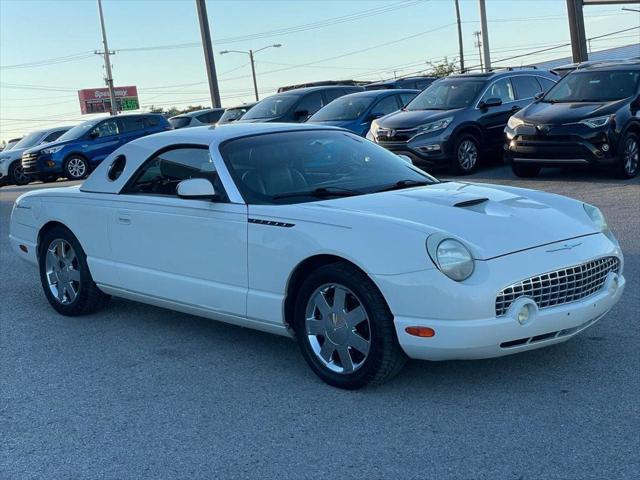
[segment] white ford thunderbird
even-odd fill
[[[486,358],[520,352],[566,341],[602,318],[619,299],[625,286],[622,251],[598,208],[561,196],[512,187],[438,181],[376,144],[342,130],[308,125],[241,124],[212,128],[185,129],[145,137],[125,145],[108,157],[81,186],[40,190],[23,195],[16,201],[11,220],[10,241],[17,255],[38,266],[45,295],[53,308],[63,315],[82,315],[98,310],[113,295],[265,331],[295,337],[308,364],[325,382],[346,389],[383,381],[399,371],[407,357],[430,360]]]

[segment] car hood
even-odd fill
[[[627,100],[625,99],[612,102],[591,102],[557,103],[554,104],[542,102],[536,102],[530,105],[518,116],[527,122],[539,124],[558,124],[573,123],[590,118],[608,115],[616,112]]]
[[[311,119],[304,123],[323,125],[328,126],[333,126],[337,127],[346,128],[355,124],[361,123],[359,119],[351,120],[315,120]]]
[[[33,147],[27,150],[28,153],[33,153],[38,152],[44,149],[53,147],[61,145],[63,146],[80,141],[80,139],[74,139],[76,140],[71,139],[73,140],[59,141],[55,141]]]
[[[25,148],[21,148],[17,149],[14,148],[10,150],[5,152],[0,152],[0,159],[6,159],[13,160],[21,158],[23,152],[24,152],[29,149]]]
[[[303,210],[331,209],[342,213],[372,216],[370,224],[376,220],[400,222],[429,234],[439,232],[459,238],[470,247],[475,258],[484,260],[556,242],[599,232],[586,214],[581,203],[569,198],[546,193],[510,187],[452,182],[444,182],[435,185],[305,204],[300,204]]]
[[[450,110],[416,110],[412,111],[408,110],[401,110],[390,114],[383,117],[377,121],[378,125],[385,128],[401,129],[412,128],[434,121],[451,116],[463,109],[452,109]]]

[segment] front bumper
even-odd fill
[[[47,154],[40,154],[34,153],[32,154],[25,154],[22,158],[22,167],[25,174],[32,176],[36,176],[40,174],[47,174],[62,173],[62,162],[56,160],[53,155]]]
[[[610,166],[618,161],[616,144],[618,136],[615,132],[608,129],[591,129],[585,126],[565,126],[551,127],[550,132],[543,134],[526,126],[512,130],[508,128],[505,131],[505,155],[508,161],[516,164],[538,166],[546,166],[591,165],[601,167]]]
[[[374,275],[373,279],[386,299],[393,314],[397,336],[400,344],[410,358],[433,360],[472,359],[495,357],[542,347],[567,340],[603,317],[619,300],[625,286],[623,257],[619,247],[601,233],[573,239],[578,245],[570,249],[562,249],[566,240],[484,261],[476,261],[476,270],[465,282],[454,282],[435,269],[396,275]],[[518,322],[517,315],[522,303],[533,303],[528,297],[519,297],[505,314],[498,316],[496,309],[496,297],[503,288],[525,279],[608,256],[615,256],[621,261],[618,275],[610,271],[601,289],[577,301],[538,309],[534,302],[529,320],[522,324]],[[436,331],[434,336],[426,338],[409,335],[404,329],[411,327],[428,327]]]
[[[423,134],[406,141],[398,141],[393,138],[388,139],[379,137],[374,139],[375,142],[394,153],[408,156],[412,160],[414,164],[435,167],[444,167],[448,166],[452,157],[453,147],[451,137],[446,129],[444,132],[438,132],[434,135]]]

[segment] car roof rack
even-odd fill
[[[505,71],[503,70],[509,71],[522,70],[529,69],[538,70],[538,67],[535,65],[522,65],[518,66],[514,66],[494,67],[488,69],[488,72],[501,71]]]
[[[640,64],[640,59],[638,56],[633,58],[621,59],[607,59],[588,61],[577,63],[576,69],[582,69],[591,67],[606,66],[612,66],[632,64],[633,65]]]

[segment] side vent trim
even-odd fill
[[[265,220],[252,218],[249,218],[248,221],[249,223],[268,226],[280,227],[287,228],[291,228],[295,226],[295,224],[283,222]]]

